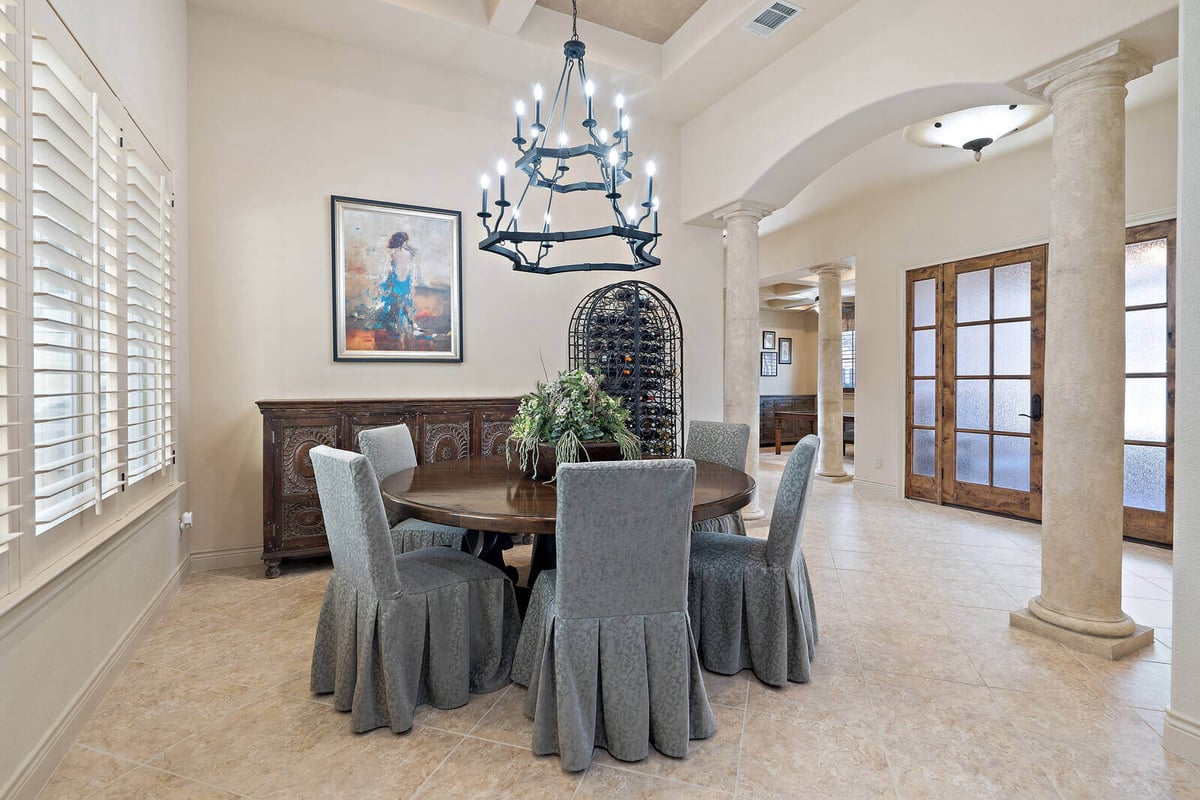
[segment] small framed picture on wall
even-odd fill
[[[778,376],[778,364],[777,353],[764,351],[761,355],[760,376],[765,377],[774,377]]]
[[[763,331],[762,336],[762,350],[776,350],[776,331]]]
[[[792,364],[792,338],[780,337],[778,341],[778,362],[781,364]]]

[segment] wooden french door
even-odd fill
[[[1042,395],[1046,247],[1032,248],[913,270],[907,276],[907,415],[906,496],[1040,519],[1041,425],[1035,420],[1034,398]],[[1127,537],[1172,544],[1175,374],[1175,220],[1128,228],[1126,250],[1126,348],[1124,532]]]
[[[1124,515],[1125,536],[1167,544],[1173,541],[1173,453],[1175,377],[1174,373],[1175,263],[1175,220],[1129,228],[1126,247],[1126,365]]]
[[[908,274],[908,396],[907,491],[909,496],[1033,519],[1041,517],[1041,403],[1044,371],[1046,246],[1038,246],[915,270]]]

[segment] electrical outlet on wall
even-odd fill
[[[873,461],[873,465],[874,469],[882,469],[882,458],[875,458]]]
[[[179,522],[180,538],[182,538],[184,531],[191,528],[193,526],[194,522],[193,512],[187,511],[182,514]]]

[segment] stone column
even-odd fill
[[[759,257],[758,224],[774,210],[770,207],[749,201],[740,201],[715,212],[714,217],[725,224],[724,383],[724,421],[749,424],[751,433],[745,470],[757,481],[759,456],[759,380],[760,376]],[[761,519],[764,514],[757,492],[751,505],[742,510],[743,519]]]
[[[819,277],[818,364],[818,433],[821,441],[819,453],[817,475],[833,481],[845,481],[851,478],[845,471],[842,452],[843,442],[843,396],[841,330],[842,316],[842,298],[841,291],[842,275],[850,269],[844,264],[832,263],[812,268],[811,272]]]
[[[1149,71],[1149,66],[1123,43],[1115,40],[1027,79],[1029,89],[1042,93],[1053,105],[1050,242],[1048,254],[1047,281],[1043,470],[1042,593],[1031,600],[1027,612],[1013,612],[1011,624],[1051,637],[1074,648],[1116,659],[1152,642],[1153,630],[1136,624],[1121,608],[1125,341],[1124,306],[1125,178],[1125,83]]]

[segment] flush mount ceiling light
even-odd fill
[[[488,192],[492,179],[486,174],[481,177],[482,207],[479,213],[486,233],[478,248],[509,258],[515,271],[543,274],[596,270],[636,271],[662,263],[653,253],[658,240],[659,199],[654,195],[655,162],[644,163],[646,181],[643,201],[626,185],[634,179],[631,173],[630,121],[622,95],[615,95],[615,117],[611,135],[594,117],[595,84],[587,78],[584,62],[585,47],[576,30],[577,8],[573,1],[571,39],[564,44],[565,65],[547,109],[543,109],[544,92],[540,83],[533,90],[533,120],[527,129],[522,126],[527,104],[516,101],[516,136],[511,140],[519,152],[513,168],[528,179],[510,201],[506,189],[507,160],[497,162],[498,196],[494,203],[498,213],[489,211]],[[551,265],[543,262],[556,245],[606,237],[623,240],[631,252],[631,263],[581,262]],[[605,225],[582,230],[555,230],[552,226],[552,210],[556,198],[570,193],[598,194],[603,204]],[[581,101],[574,111],[568,108],[573,83]],[[536,205],[534,212],[522,217],[522,205]],[[568,117],[574,114],[581,132],[568,123]],[[573,164],[578,172],[568,177]]]
[[[980,160],[983,148],[1008,135],[1030,127],[1046,118],[1050,112],[1050,105],[1019,105],[1013,104],[976,107],[946,114],[905,128],[904,137],[912,143],[926,147],[946,147],[973,151],[976,162]]]

